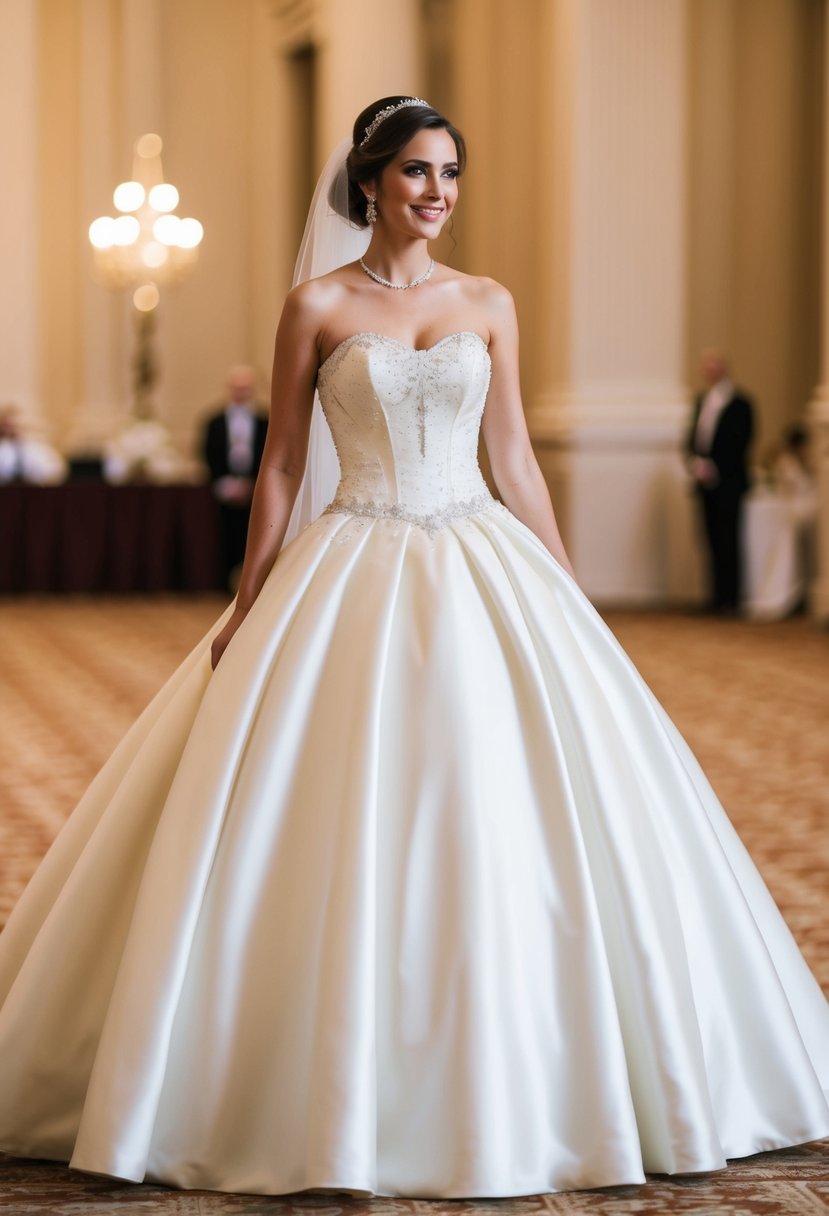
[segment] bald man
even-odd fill
[[[701,360],[701,369],[706,388],[696,399],[693,419],[686,445],[688,467],[700,505],[704,531],[709,551],[710,593],[707,610],[720,615],[734,615],[739,612],[742,594],[742,509],[744,496],[750,485],[747,456],[754,429],[754,408],[750,397],[737,389],[731,379],[726,358],[719,351],[705,351]]]
[[[204,433],[203,456],[209,468],[213,489],[221,508],[221,563],[223,577],[228,588],[233,590],[244,555],[253,489],[263,452],[268,418],[257,406],[255,400],[255,372],[248,365],[238,365],[228,374],[226,403],[207,421]]]

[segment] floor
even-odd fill
[[[829,636],[802,617],[773,625],[709,619],[683,614],[604,613],[605,618],[693,748],[770,887],[815,974],[829,992],[829,942],[825,890],[829,861],[829,754],[825,740],[829,679]],[[169,673],[216,618],[223,605],[215,597],[146,600],[6,601],[0,604],[4,657],[0,683],[0,925],[82,790],[132,720]],[[414,1212],[527,1213],[745,1213],[754,1216],[829,1211],[829,1142],[741,1160],[721,1174],[665,1181],[657,1178],[642,1187],[495,1200],[358,1200],[331,1193],[265,1197],[170,1191],[160,1187],[126,1185],[69,1171],[61,1165],[0,1158],[0,1211],[11,1213],[266,1213],[307,1211],[321,1214]]]

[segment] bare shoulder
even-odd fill
[[[468,274],[443,265],[441,269],[443,281],[449,293],[446,298],[452,300],[453,310],[470,328],[474,328],[485,337],[493,352],[500,339],[503,346],[506,340],[515,336],[517,325],[514,301],[508,289],[490,277]]]
[[[285,329],[294,337],[312,340],[318,349],[320,337],[330,317],[344,302],[348,291],[340,268],[331,273],[302,282],[291,289],[285,298],[279,327]]]
[[[484,318],[494,331],[514,323],[515,307],[512,295],[506,287],[490,277],[468,274],[452,269],[450,272],[453,284],[465,303],[473,308]]]
[[[504,285],[491,278],[481,276],[478,280],[482,302],[492,319],[494,328],[501,328],[505,325],[510,327],[515,323],[516,315],[515,303],[511,293]]]
[[[322,319],[342,301],[347,291],[340,268],[326,275],[307,280],[292,288],[288,293],[285,300],[285,309],[295,316]]]

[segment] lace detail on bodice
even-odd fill
[[[406,520],[432,531],[453,519],[497,505],[481,474],[477,458],[479,430],[492,368],[485,341],[471,330],[451,334],[426,349],[417,350],[391,337],[371,332],[359,332],[341,342],[319,368],[317,391],[331,430],[340,465],[341,477],[335,498],[325,511]]]

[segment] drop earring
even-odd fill
[[[377,217],[377,212],[375,198],[374,196],[367,196],[366,216],[367,222],[371,225],[375,224]]]

